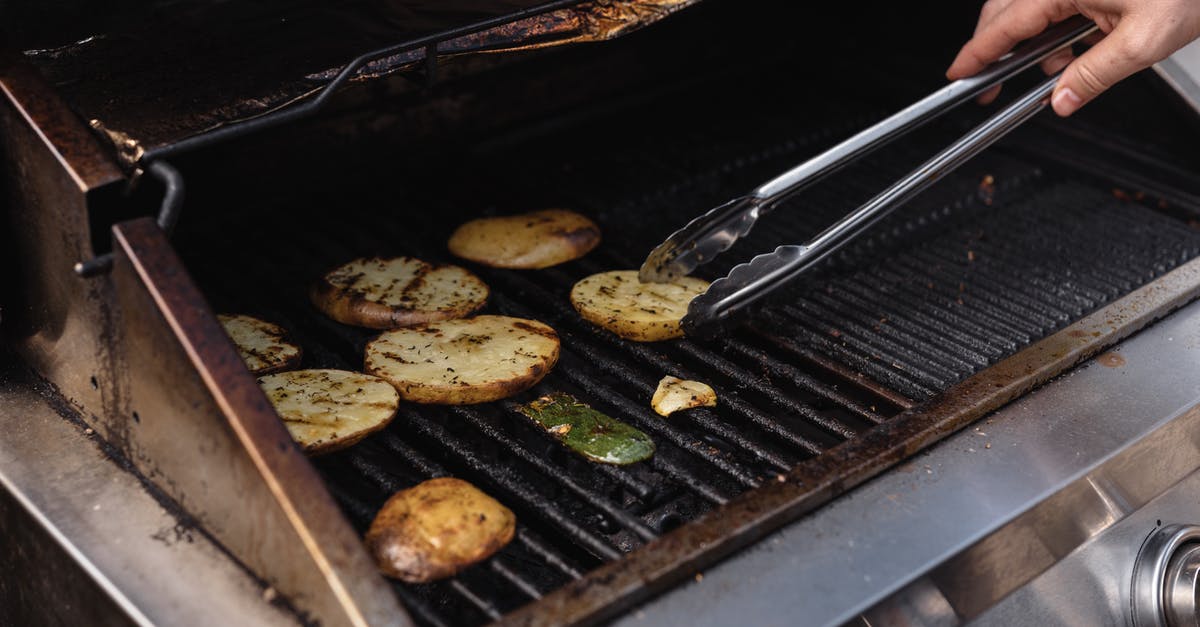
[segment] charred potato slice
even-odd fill
[[[589,219],[572,211],[552,209],[510,216],[483,218],[470,221],[458,227],[449,239],[448,248],[455,256],[493,267],[513,269],[542,269],[576,259],[588,253],[599,244],[601,236],[599,227]]]
[[[337,370],[316,369],[291,371],[259,377],[258,381],[292,436],[308,454],[319,455],[350,447],[370,434],[383,428],[392,420],[398,408],[399,395],[389,383],[376,377],[356,372]]]
[[[255,375],[267,374],[299,366],[302,355],[301,347],[285,340],[287,333],[283,328],[268,322],[246,315],[228,315],[222,314],[217,316],[227,333],[233,341],[248,369]]]
[[[682,277],[667,283],[641,283],[635,270],[601,272],[585,278],[575,284],[570,294],[571,303],[583,318],[626,339],[645,342],[658,341],[681,337],[683,333],[680,323],[692,299],[707,290],[708,282],[690,277]]]
[[[432,264],[410,257],[356,259],[329,272],[314,285],[310,292],[310,297],[315,306],[332,319],[346,324],[377,329],[398,328],[468,316],[484,306],[489,294],[489,287],[472,273],[458,266]]]
[[[560,340],[553,329],[541,322],[503,316],[485,315],[467,319],[456,320],[385,332],[366,346],[365,370],[382,378],[394,385],[404,400],[427,404],[475,404],[502,399],[526,390],[542,379],[558,361]]]
[[[424,583],[451,576],[471,565],[490,557],[514,538],[516,520],[514,514],[500,503],[469,483],[455,478],[444,477],[432,479],[395,494],[385,503],[366,533],[365,542],[382,573],[411,583]]]
[[[665,417],[677,411],[698,407],[710,406],[717,406],[717,397],[715,391],[707,384],[697,381],[680,379],[672,376],[665,376],[659,383],[651,401],[652,408],[660,415]]]

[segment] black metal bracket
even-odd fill
[[[146,172],[164,184],[165,190],[156,221],[161,229],[169,235],[173,232],[181,211],[184,194],[184,182],[181,173],[166,161],[155,161],[146,166]],[[74,270],[76,274],[85,278],[90,278],[105,274],[111,270],[114,259],[114,253],[110,252],[91,259],[75,263]]]

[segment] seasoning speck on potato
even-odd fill
[[[346,324],[377,329],[390,329],[465,317],[482,308],[489,297],[489,287],[472,273],[458,266],[433,264],[410,257],[360,258],[339,266],[322,277],[311,289],[310,297],[314,305],[332,319]]]
[[[365,542],[383,575],[414,583],[424,583],[451,576],[471,565],[486,559],[505,546],[514,537],[516,518],[509,509],[471,484],[456,478],[444,477],[429,480],[392,495],[376,516],[365,535]]]
[[[488,402],[508,397],[532,387],[550,371],[558,360],[560,342],[556,331],[541,322],[504,316],[483,315],[467,319],[448,321],[385,332],[367,345],[365,353],[365,370],[386,380],[395,386],[402,398],[411,402],[433,404],[470,404]]]
[[[399,395],[389,383],[371,375],[339,370],[316,369],[291,371],[259,377],[258,381],[291,435],[308,454],[318,455],[349,447],[368,435],[385,427],[393,418],[398,408]]]
[[[680,323],[693,299],[708,288],[708,282],[690,277],[681,277],[666,283],[641,283],[635,270],[601,272],[585,278],[574,285],[570,294],[571,303],[583,318],[626,339],[645,342],[658,341],[682,337],[683,333]]]
[[[570,210],[551,209],[509,216],[484,218],[469,221],[457,228],[449,239],[448,248],[455,256],[493,267],[513,269],[542,269],[582,257],[598,245],[601,238],[600,228],[591,220]]]
[[[665,376],[659,383],[651,401],[652,408],[660,415],[665,417],[677,411],[698,407],[709,406],[717,406],[717,397],[715,391],[707,384],[697,381],[680,379],[672,376]]]
[[[231,315],[219,314],[218,318],[227,333],[233,341],[241,357],[252,374],[261,375],[296,367],[300,363],[302,352],[300,347],[286,340],[287,331],[280,326],[246,315]]]

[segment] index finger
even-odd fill
[[[1014,0],[985,25],[980,28],[972,39],[965,44],[946,73],[948,79],[954,80],[976,74],[1008,52],[1017,44],[1040,33],[1052,24],[1067,18],[1077,12],[1070,0]]]

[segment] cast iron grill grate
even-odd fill
[[[338,170],[324,182],[289,185],[261,197],[193,196],[176,240],[182,256],[217,310],[257,315],[287,327],[305,350],[304,366],[361,369],[363,346],[375,333],[330,322],[308,304],[307,285],[324,271],[355,256],[405,254],[446,262],[445,239],[459,222],[482,215],[563,205],[593,216],[605,231],[605,243],[585,259],[537,272],[498,271],[466,264],[493,288],[488,312],[536,318],[553,326],[564,340],[560,364],[537,388],[505,402],[452,408],[405,405],[390,427],[347,451],[314,460],[353,525],[362,532],[390,494],[434,476],[455,475],[479,486],[517,512],[518,537],[498,555],[448,580],[425,585],[394,584],[395,592],[422,625],[481,624],[536,599],[884,421],[1200,254],[1200,233],[1144,202],[1117,199],[1102,174],[1079,171],[1024,149],[1021,136],[990,151],[882,223],[780,299],[750,325],[710,342],[680,341],[647,345],[623,341],[580,320],[566,299],[572,283],[596,271],[636,267],[653,244],[695,213],[748,188],[879,115],[850,103],[812,101],[801,116],[790,105],[707,100],[686,92],[637,116],[617,114],[542,138],[507,138],[461,158],[445,171],[409,171],[374,154]],[[938,149],[942,138],[914,138],[792,200],[702,275],[716,277],[747,256],[813,234]],[[650,461],[622,468],[591,464],[568,452],[513,408],[549,391],[565,391],[650,434],[659,450]],[[719,406],[660,418],[648,408],[653,386],[665,374],[707,381],[720,395]],[[718,129],[703,124],[717,111],[729,122]]]
[[[1123,202],[1093,184],[997,154],[982,164],[1010,177],[989,199],[978,192],[974,175],[963,173],[938,191],[959,193],[958,199],[940,207],[923,200],[843,255],[823,275],[771,309],[755,324],[714,343],[683,341],[650,345],[624,342],[580,320],[566,300],[571,284],[592,272],[634,266],[644,248],[622,236],[621,224],[671,195],[654,194],[607,206],[591,205],[586,189],[571,206],[600,217],[609,241],[584,260],[544,271],[518,272],[474,268],[494,290],[489,311],[541,319],[560,331],[564,350],[558,367],[535,389],[506,402],[457,408],[404,406],[391,427],[348,451],[316,460],[330,488],[360,532],[390,494],[432,476],[457,475],[478,485],[516,511],[520,522],[517,539],[495,557],[447,581],[422,585],[395,584],[396,592],[422,624],[486,623],[637,547],[886,419],[1200,253],[1200,233],[1137,203]],[[227,249],[192,267],[218,309],[253,313],[286,325],[306,350],[305,367],[360,368],[363,344],[374,334],[328,321],[308,306],[304,287],[327,267],[357,255],[383,253],[445,259],[444,236],[464,215],[436,200],[415,195],[401,201],[425,222],[398,219],[377,202],[354,194],[336,211],[323,211],[321,197],[302,209],[305,220],[287,219],[298,207],[286,204],[238,213],[222,221]],[[514,410],[514,405],[550,391],[566,391],[652,435],[660,449],[652,461],[624,468],[591,464],[571,455]],[[665,374],[708,381],[720,394],[720,406],[659,419],[647,406],[654,384]],[[862,190],[836,190],[826,199],[808,199],[810,214],[786,214],[747,246],[764,246],[773,238],[796,238],[837,210],[839,194],[860,194],[892,173],[879,171],[858,178]],[[264,250],[258,264],[235,265],[236,250]],[[695,206],[688,186],[676,189],[673,204]]]

